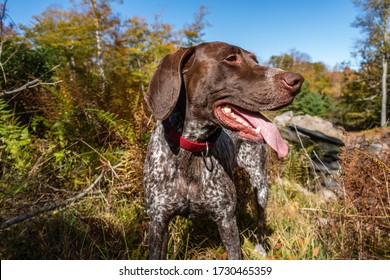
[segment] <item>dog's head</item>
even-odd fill
[[[210,120],[210,124],[219,125],[236,132],[244,138],[268,143],[277,153],[279,157],[284,157],[288,150],[277,129],[272,123],[258,111],[275,110],[289,105],[300,91],[304,78],[299,74],[259,65],[255,55],[239,47],[220,42],[202,43],[196,47],[182,48],[164,58],[153,76],[145,99],[153,114],[160,120],[167,119],[176,106],[181,92],[186,94],[186,108],[195,119]]]

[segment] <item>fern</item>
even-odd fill
[[[1,179],[0,190],[1,196],[8,194],[16,194],[27,186],[28,180],[19,179],[28,177],[28,172],[25,170],[30,170],[32,166],[32,159],[35,151],[31,144],[31,137],[27,126],[21,124],[8,107],[6,102],[0,98],[0,178]]]
[[[20,124],[13,114],[11,110],[7,108],[6,102],[2,99],[0,99],[0,161],[13,165],[13,168],[17,170],[21,170],[29,166],[30,158],[31,153],[29,145],[31,142],[30,133],[29,135],[28,127]]]
[[[290,150],[289,155],[287,159],[285,167],[283,171],[283,177],[289,181],[299,183],[303,185],[309,184],[311,180],[310,173],[310,160],[306,156],[304,152],[295,147]],[[315,146],[306,147],[306,153],[310,153],[314,150]]]
[[[122,119],[119,119],[117,115],[113,113],[102,110],[96,109],[87,109],[86,112],[93,113],[95,113],[98,118],[106,124],[107,124],[109,129],[117,135],[123,141],[129,144],[134,144],[135,139],[136,135],[133,128],[131,124],[130,124],[126,121]]]

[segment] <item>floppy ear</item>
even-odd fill
[[[156,117],[157,119],[162,120],[166,119],[172,112],[179,98],[182,81],[182,67],[187,58],[193,53],[192,48],[181,48],[174,53],[170,54],[163,58],[152,78],[145,97],[145,100],[151,111]]]

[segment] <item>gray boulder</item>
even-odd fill
[[[343,137],[343,131],[335,126],[330,122],[319,117],[307,115],[299,116],[294,116],[292,112],[289,111],[275,118],[274,123],[278,126],[283,137],[287,140],[302,146],[305,148],[312,147],[310,155],[315,171],[320,171],[324,176],[336,173],[340,168],[338,161],[339,159],[340,147],[344,146]]]

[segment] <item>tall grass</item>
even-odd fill
[[[145,152],[145,145],[151,128],[145,125],[148,120],[141,120],[138,126],[119,119],[113,114],[96,110],[68,111],[70,115],[60,117],[50,123],[42,119],[35,119],[34,125],[39,131],[39,126],[44,126],[44,135],[26,131],[25,126],[14,120],[9,110],[3,106],[0,110],[5,121],[1,124],[0,167],[1,188],[0,201],[0,224],[27,213],[33,213],[17,223],[0,228],[0,259],[148,259],[147,239],[148,219],[144,208],[142,183],[142,169]],[[270,198],[267,209],[267,242],[268,259],[390,259],[389,228],[389,158],[372,155],[365,146],[358,149],[345,149],[341,157],[344,175],[339,178],[338,201],[327,201],[320,194],[312,192],[312,184],[318,184],[317,178],[311,177],[306,152],[299,149],[293,150],[283,164],[272,157],[269,164]],[[218,234],[217,228],[210,220],[176,217],[169,226],[168,259],[226,259],[227,255]],[[253,250],[256,243],[256,225],[252,190],[248,185],[242,194],[238,213],[241,244],[244,259],[264,259]],[[14,137],[7,132],[7,126],[20,131],[20,139]],[[18,141],[23,141],[24,149],[16,149]],[[12,145],[6,143],[7,139],[13,140]],[[13,164],[18,164],[18,170],[13,169]]]

